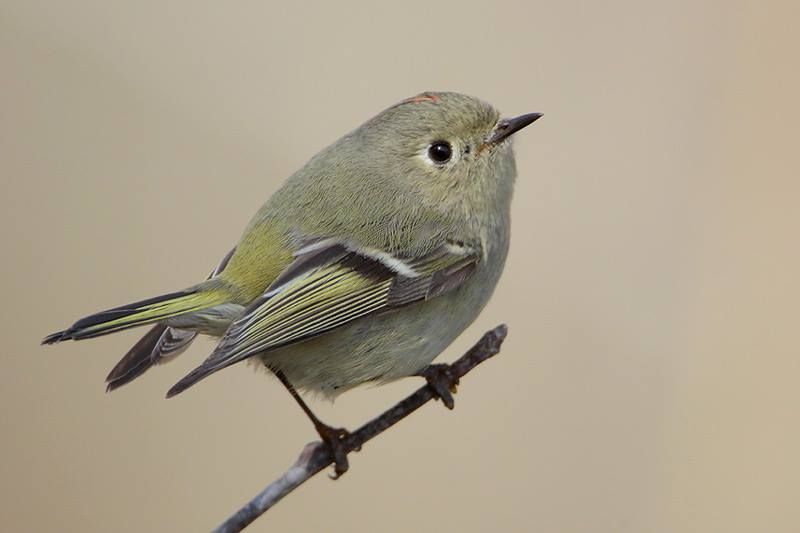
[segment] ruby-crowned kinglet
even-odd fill
[[[510,136],[542,116],[536,113],[503,120],[493,107],[475,98],[455,93],[427,92],[394,105],[323,150],[287,180],[252,219],[239,242],[207,280],[191,288],[93,314],[44,339],[44,343],[90,338],[146,324],[157,323],[124,357],[107,377],[109,391],[132,380],[153,365],[181,353],[199,332],[222,338],[209,358],[169,390],[171,397],[218,370],[249,358],[257,359],[295,387],[332,397],[361,383],[390,381],[420,372],[478,316],[491,295],[503,268],[509,244],[509,211],[516,171]]]

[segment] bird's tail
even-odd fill
[[[51,344],[67,340],[80,340],[99,336],[142,325],[149,324],[180,315],[195,312],[228,302],[231,298],[229,292],[213,279],[183,291],[171,293],[100,312],[81,319],[66,330],[54,333],[43,339],[42,344]]]
[[[176,328],[161,324],[158,324],[145,334],[125,355],[115,366],[106,378],[107,386],[107,391],[111,391],[130,382],[141,375],[153,365],[169,361],[186,350],[199,333]]]

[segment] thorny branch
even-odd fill
[[[318,441],[306,445],[296,462],[280,477],[266,487],[238,511],[215,529],[213,533],[228,533],[240,531],[303,483],[324,469],[334,461],[329,446]],[[344,446],[348,452],[358,450],[367,442],[392,426],[432,399],[437,398],[437,394],[430,385],[425,385],[388,410],[350,434],[344,440]],[[466,354],[448,366],[453,379],[453,385],[476,366],[498,353],[507,333],[507,326],[501,325],[486,333]]]

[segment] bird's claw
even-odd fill
[[[449,365],[445,364],[430,364],[416,374],[424,378],[435,394],[444,404],[447,408],[452,410],[454,407],[454,401],[453,394],[457,392],[457,387],[459,380],[453,375]]]
[[[349,467],[348,454],[349,450],[346,447],[344,441],[351,434],[345,428],[334,428],[321,423],[315,426],[315,427],[321,439],[330,449],[334,464],[334,473],[329,475],[330,478],[335,480],[348,471]]]

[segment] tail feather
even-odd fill
[[[44,338],[42,344],[51,344],[67,340],[80,340],[100,336],[130,328],[160,321],[172,317],[205,309],[225,302],[230,298],[223,290],[206,288],[201,285],[192,289],[171,293],[100,312],[81,319],[66,330],[54,333]]]
[[[227,254],[204,282],[189,289],[156,297],[100,312],[79,320],[68,329],[48,335],[41,343],[51,344],[66,340],[77,340],[94,337],[142,325],[198,312],[230,302],[232,293],[215,278],[224,270],[236,249],[235,247]],[[147,332],[125,355],[115,366],[106,378],[108,392],[137,378],[154,365],[168,361],[185,351],[199,333],[197,331],[159,324]],[[190,319],[187,324],[193,325]]]
[[[114,390],[130,382],[141,375],[153,365],[162,363],[170,360],[186,350],[191,343],[197,336],[196,332],[179,329],[160,324],[154,327],[137,342],[114,367],[106,378],[107,386],[107,392]]]

